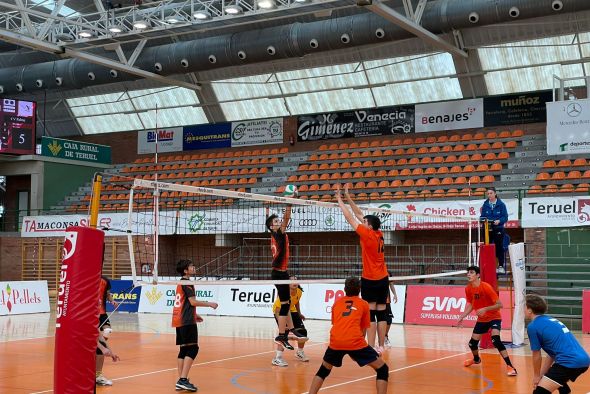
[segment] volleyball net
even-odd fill
[[[266,219],[275,213],[281,220],[290,205],[291,217],[287,229],[290,242],[289,273],[298,277],[297,283],[343,283],[347,276],[360,276],[362,269],[361,249],[358,238],[335,202],[276,196],[138,179],[134,179],[130,187],[127,232],[132,277],[137,284],[178,283],[179,275],[176,271],[176,263],[183,259],[191,260],[197,269],[193,280],[203,284],[218,281],[244,281],[269,283],[272,257],[269,232],[265,225]],[[422,283],[430,279],[463,275],[467,266],[473,261],[470,245],[478,225],[477,216],[449,216],[394,210],[391,203],[367,203],[356,201],[363,213],[379,216],[384,237],[386,263],[392,279],[402,281],[416,281]],[[398,239],[398,230],[416,229],[439,231],[455,230],[453,240],[430,244],[427,235],[423,242],[405,244]]]

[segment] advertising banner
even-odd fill
[[[231,147],[250,146],[272,144],[283,144],[283,118],[273,118],[271,119],[266,119],[236,122],[231,122]]]
[[[0,282],[0,315],[12,315],[49,312],[50,308],[47,281],[8,281],[6,282]]]
[[[509,125],[546,122],[547,118],[547,114],[546,103],[553,101],[553,96],[551,90],[531,93],[506,95],[488,97],[484,98],[484,123],[485,127]]]
[[[243,285],[223,285],[217,286],[219,294],[218,300],[219,306],[216,312],[217,315],[240,316],[273,317],[272,306],[277,296],[276,286],[272,285]]]
[[[465,310],[467,303],[465,297],[465,287],[461,286],[425,286],[411,285],[407,287],[405,322],[414,324],[448,326],[456,326],[459,317]],[[500,291],[500,299],[503,305],[501,312],[502,316],[502,327],[507,329],[511,327],[511,300],[509,291]],[[475,323],[477,319],[477,315],[473,312],[463,320],[464,327],[474,327]]]
[[[478,99],[462,100],[423,104],[417,104],[415,108],[416,113],[415,117],[416,121],[416,132],[426,132],[446,130],[457,130],[483,127],[484,114],[483,103],[483,99]]]
[[[512,271],[514,287],[515,301],[512,331],[512,343],[516,345],[520,345],[524,344],[525,334],[525,317],[524,313],[525,307],[526,285],[525,268],[525,247],[524,243],[520,242],[521,243],[511,244],[508,246]]]
[[[590,332],[590,290],[583,290],[582,313],[582,330],[584,334],[589,334]]]
[[[548,197],[524,198],[522,201],[522,228],[548,227],[567,227],[586,226],[590,224],[590,196],[573,196],[571,197]]]
[[[159,313],[172,314],[174,304],[176,295],[176,285],[145,285],[141,287],[141,295],[139,299],[139,305],[138,312],[143,313]],[[218,292],[219,288],[216,286],[205,286],[199,287],[197,286],[195,290],[197,300],[214,302],[218,302]],[[218,314],[213,308],[197,307],[197,313],[205,315],[211,315]]]
[[[113,298],[113,300],[119,304],[117,311],[120,312],[131,312],[133,313],[138,312],[139,307],[141,288],[133,288],[133,281],[129,280],[110,280],[111,287],[110,292]],[[113,311],[114,307],[111,303],[107,301],[106,306],[106,310],[108,314]]]
[[[151,154],[156,152],[156,139],[158,143],[158,152],[160,153],[182,151],[183,149],[183,127],[173,127],[169,128],[160,128],[156,131],[155,129],[149,130],[139,130],[137,139],[138,143],[138,154]]]
[[[414,133],[414,105],[405,105],[407,106],[388,107],[356,110],[298,116],[298,141],[308,141],[354,137],[381,136],[396,134]]]
[[[185,151],[192,150],[208,149],[227,148],[231,147],[231,123],[220,123],[218,124],[197,125],[184,127],[183,132],[183,148]]]
[[[547,155],[567,155],[590,152],[590,99],[582,99],[584,100],[549,102],[547,104]]]
[[[343,284],[311,284],[304,288],[304,292],[301,301],[301,309],[306,318],[327,320],[331,319],[332,306],[337,299],[345,296]],[[391,303],[393,315],[393,323],[403,323],[404,319],[404,310],[406,286],[402,285],[396,285],[395,288],[398,299],[397,303]]]
[[[41,151],[43,156],[72,160],[84,161],[88,162],[106,164],[111,164],[111,147],[109,146],[89,143],[43,136],[41,144]]]

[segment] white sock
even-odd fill
[[[282,359],[282,357],[283,351],[278,350],[277,349],[275,358],[278,359]]]

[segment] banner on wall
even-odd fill
[[[455,101],[421,104],[417,104],[415,108],[416,132],[426,132],[448,130],[457,130],[483,127],[484,123],[484,108],[483,99],[479,99],[459,100]]]
[[[546,122],[547,118],[547,114],[546,103],[553,101],[553,95],[551,91],[531,92],[530,93],[507,95],[488,97],[484,98],[484,123],[485,127],[521,124]]]
[[[142,130],[138,131],[137,142],[138,140],[138,154],[150,154],[156,152],[156,139],[158,142],[158,153],[183,151],[183,127],[171,127],[169,128],[163,128],[148,130]]]
[[[183,130],[183,149],[187,150],[214,149],[231,147],[231,123],[220,123],[218,124],[186,126]]]
[[[231,122],[231,147],[250,146],[272,144],[283,144],[283,118],[273,118],[271,119],[265,119],[236,122]]]
[[[113,300],[119,304],[117,311],[122,312],[138,312],[140,299],[141,289],[140,287],[133,288],[133,280],[114,280],[110,280],[111,287],[110,292],[113,298]],[[111,303],[107,301],[106,308],[107,313],[112,312],[115,308]]]
[[[0,282],[0,315],[17,315],[22,314],[50,312],[50,305],[48,291],[47,281],[7,281],[5,282]]]
[[[109,146],[89,143],[81,141],[76,141],[64,139],[42,136],[41,149],[41,153],[43,156],[70,160],[84,161],[94,163],[111,164],[111,147]]]
[[[405,106],[387,107],[346,111],[298,116],[298,128],[297,135],[298,141],[308,141],[356,137],[381,136],[396,134],[414,133],[414,105],[406,105]]]
[[[141,287],[141,293],[139,303],[138,312],[143,313],[159,313],[172,314],[173,309],[176,296],[176,285],[145,285]],[[218,302],[218,296],[219,286],[202,286],[195,289],[196,298],[201,301]],[[197,307],[197,313],[205,315],[213,315],[218,314],[213,308]]]
[[[583,99],[583,100],[547,102],[547,155],[564,155],[590,152],[590,99]]]
[[[586,226],[590,225],[590,196],[572,196],[570,197],[550,197],[524,198],[522,201],[522,228],[549,227],[567,227]]]
[[[427,286],[411,285],[407,287],[405,323],[428,325],[449,326],[456,326],[459,317],[465,310],[467,303],[465,297],[465,288],[461,286]],[[503,305],[501,312],[502,318],[502,328],[511,328],[511,301],[510,292],[506,291],[500,291],[500,299]],[[477,315],[473,312],[463,320],[464,327],[474,327],[475,323],[477,319]]]

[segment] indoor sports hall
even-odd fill
[[[0,0],[0,393],[173,393],[177,392],[283,394],[325,393],[590,393],[590,228],[590,1],[576,0]]]

